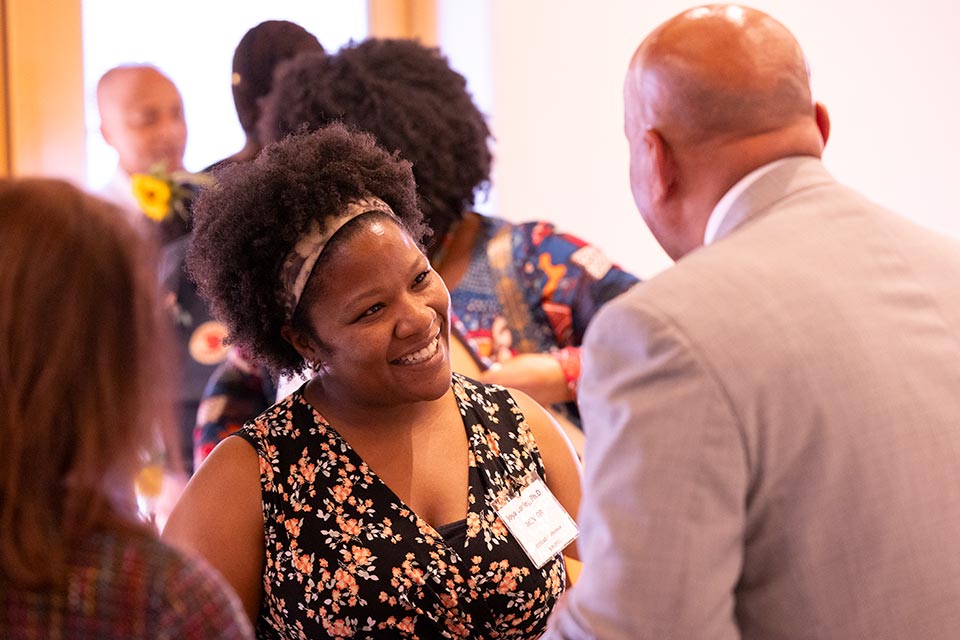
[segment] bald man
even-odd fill
[[[105,141],[118,152],[118,167],[112,179],[100,193],[121,206],[136,220],[141,214],[131,192],[130,175],[137,173],[145,173],[158,166],[170,172],[182,169],[187,133],[181,96],[173,82],[156,68],[150,65],[125,65],[111,68],[100,79],[97,86],[97,99],[101,122],[101,131]]]
[[[125,209],[136,226],[152,236],[158,235],[141,213],[131,191],[130,176],[136,173],[148,173],[157,166],[167,172],[182,171],[187,132],[181,95],[172,81],[154,66],[137,64],[115,67],[104,74],[98,82],[97,93],[103,138],[118,152],[118,167],[113,179],[102,193]],[[206,303],[197,293],[195,284],[187,277],[183,267],[184,257],[191,235],[163,240],[159,274],[175,324],[174,328],[178,360],[178,409],[181,420],[180,442],[183,466],[189,473],[193,468],[192,434],[199,402],[205,383],[216,366],[225,359],[227,350],[223,342],[227,327],[212,318]]]
[[[636,204],[653,233],[677,264],[606,305],[587,330],[579,399],[586,431],[584,495],[580,514],[582,575],[555,612],[547,638],[659,639],[958,638],[960,627],[960,243],[914,225],[834,181],[819,160],[830,130],[826,110],[812,99],[804,56],[788,29],[761,12],[737,6],[718,5],[688,10],[659,27],[637,48],[625,80],[625,130],[631,153],[630,179]]]

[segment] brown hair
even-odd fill
[[[136,525],[132,487],[140,453],[150,447],[157,433],[173,435],[167,342],[169,325],[160,314],[152,253],[115,207],[62,181],[47,179],[0,180],[0,438],[0,578],[26,585],[39,585],[57,578],[71,544],[95,529]]]

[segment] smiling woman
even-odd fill
[[[449,339],[449,294],[412,237],[399,225],[399,221],[383,202],[368,198],[346,208],[348,219],[335,231],[324,249],[323,271],[337,274],[333,279],[314,278],[311,304],[303,312],[302,329],[291,326],[284,331],[288,341],[324,376],[323,395],[338,398],[337,405],[323,412],[328,416],[344,413],[344,404],[353,405],[360,411],[401,400],[433,400],[448,390],[450,383],[450,366],[447,352]]]
[[[203,192],[196,206],[196,228],[187,264],[241,349],[280,374],[314,368],[314,378],[219,445],[194,476],[163,532],[168,540],[211,561],[235,588],[261,635],[325,637],[501,637],[508,632],[535,639],[567,582],[561,550],[575,557],[575,527],[567,513],[576,513],[579,502],[579,466],[573,450],[549,414],[522,392],[479,383],[450,371],[450,294],[422,250],[423,223],[409,163],[377,147],[372,137],[336,124],[313,133],[300,133],[268,146],[253,162],[226,166],[215,174],[220,186]],[[537,495],[538,515],[512,519],[526,495]]]

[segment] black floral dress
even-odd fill
[[[257,629],[260,638],[476,638],[536,638],[545,630],[547,616],[566,585],[564,565],[560,554],[537,570],[491,506],[518,493],[531,470],[545,478],[539,451],[521,412],[508,392],[497,386],[486,386],[455,374],[452,381],[469,442],[469,488],[467,521],[433,529],[394,494],[298,391],[271,408],[236,434],[250,442],[259,453],[265,533],[264,593]]]

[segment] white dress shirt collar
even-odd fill
[[[111,179],[97,192],[100,196],[118,206],[127,214],[129,221],[136,222],[143,216],[132,190],[131,176],[118,166]]]
[[[777,160],[764,165],[752,171],[742,178],[729,189],[718,202],[711,213],[706,226],[704,236],[704,245],[708,245],[715,240],[717,232],[736,199],[748,188],[764,175],[792,158],[788,157]]]

